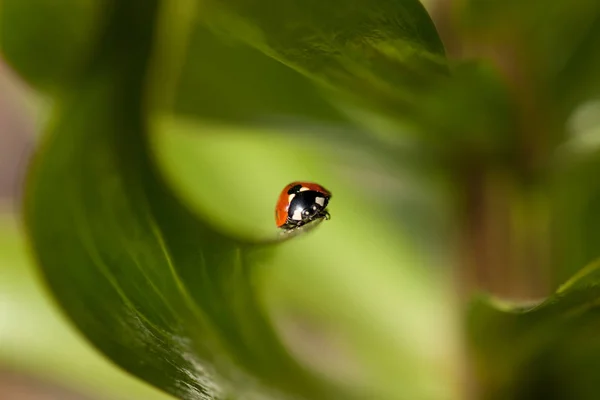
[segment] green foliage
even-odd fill
[[[581,399],[593,399],[598,393],[595,370],[599,367],[597,352],[600,344],[595,334],[600,322],[597,311],[599,274],[600,263],[596,262],[588,266],[558,289],[557,293],[538,305],[516,307],[489,299],[482,298],[475,300],[468,322],[471,343],[475,352],[475,362],[479,367],[479,377],[489,392],[487,398],[495,399],[516,398],[542,398],[546,396],[571,397]]]
[[[593,262],[598,256],[598,153],[593,141],[598,125],[597,53],[599,8],[593,0],[574,5],[565,1],[457,2],[437,20],[447,50],[424,7],[416,0],[304,1],[129,0],[97,2],[4,0],[0,9],[1,54],[31,84],[55,100],[53,119],[29,172],[24,214],[31,247],[44,278],[64,311],[93,345],[123,368],[177,398],[383,398],[464,399],[473,388],[484,398],[547,398],[548,390],[593,400],[600,390],[591,371],[597,370],[600,347],[592,332],[597,328],[598,273]],[[297,178],[321,182],[333,191],[330,220],[292,237],[278,237],[271,226],[272,206],[280,188]],[[465,308],[457,289],[453,270],[468,282],[486,277],[477,287],[500,297],[531,297],[539,287],[553,288],[587,264],[591,265],[536,307],[526,308],[478,297]],[[30,24],[34,9],[53,16]]]
[[[151,400],[167,400],[173,398],[158,391],[143,381],[135,380],[115,369],[113,364],[91,347],[84,337],[78,335],[59,308],[48,298],[48,294],[38,277],[36,266],[31,264],[26,250],[26,241],[14,218],[0,215],[0,290],[2,296],[2,323],[0,331],[0,363],[4,372],[8,368],[24,373],[40,375],[44,380],[70,387],[83,393],[92,389],[97,397],[116,399],[141,398]]]
[[[46,91],[60,90],[62,84],[73,79],[87,59],[91,50],[89,43],[94,40],[103,21],[106,3],[98,0],[67,1],[35,0],[22,1],[8,0],[2,2],[0,33],[0,43],[3,55],[23,76],[37,87]]]
[[[395,114],[401,109],[411,109],[415,97],[435,80],[438,75],[445,75],[447,68],[443,47],[427,14],[418,1],[407,1],[400,5],[394,1],[384,1],[372,2],[368,0],[355,1],[350,5],[342,1],[301,3],[293,1],[264,1],[259,8],[251,2],[235,1],[226,3],[206,1],[201,19],[218,31],[224,31],[235,37],[239,38],[310,77],[368,106]]]

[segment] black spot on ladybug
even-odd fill
[[[302,187],[303,186],[299,184],[294,186],[287,191],[288,196],[289,195],[297,193]]]

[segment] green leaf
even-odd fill
[[[142,398],[150,400],[168,400],[173,398],[119,370],[104,357],[92,349],[81,335],[77,333],[49,297],[46,288],[42,287],[35,266],[30,261],[23,232],[18,228],[14,216],[0,213],[0,290],[2,301],[2,318],[0,334],[0,369],[4,372],[11,370],[25,373],[59,385],[76,389],[82,393],[89,393],[106,398]]]
[[[587,102],[597,100],[600,96],[600,80],[596,72],[600,67],[600,56],[596,50],[600,45],[600,5],[596,2],[587,2],[580,12],[578,23],[584,23],[585,31],[581,34],[573,48],[568,60],[560,71],[555,81],[555,96],[567,111],[577,111],[579,106],[585,106]]]
[[[554,252],[553,267],[561,281],[579,271],[582,265],[587,265],[600,257],[600,233],[597,228],[600,223],[600,185],[597,178],[600,168],[600,152],[596,143],[599,137],[593,128],[587,130],[580,126],[580,130],[570,132],[573,136],[561,149],[560,158],[555,171],[555,177],[550,192],[553,207],[552,212],[555,217],[553,223],[554,237],[552,247]]]
[[[178,4],[177,9],[166,23],[172,31],[190,30],[182,35],[189,36],[180,44],[172,40],[173,47],[183,46],[183,57],[173,110],[185,116],[193,115],[204,119],[223,120],[232,123],[274,124],[283,121],[305,119],[330,122],[344,122],[346,118],[322,97],[317,89],[304,77],[278,62],[247,46],[228,42],[216,37],[198,22],[196,6],[184,1]],[[0,48],[7,61],[26,79],[38,89],[51,93],[71,82],[84,66],[109,9],[109,3],[90,0],[79,1],[67,0],[54,1],[40,0],[27,1],[7,0],[0,4]],[[206,62],[208,54],[211,62]]]
[[[356,103],[368,109],[383,113],[393,118],[410,113],[423,95],[449,72],[444,53],[444,49],[433,24],[420,2],[416,0],[361,0],[350,3],[343,1],[299,1],[293,0],[277,1],[271,0],[258,2],[237,0],[225,3],[208,0],[202,2],[204,22],[216,31],[232,36],[249,44],[342,95],[339,99]]]
[[[86,60],[90,55],[91,45],[94,41],[103,22],[105,2],[96,0],[5,0],[0,3],[0,48],[3,56],[26,80],[37,88],[49,92],[57,91],[67,82],[72,82]]]
[[[323,3],[288,0],[254,2],[234,1],[225,3],[209,1],[203,2],[201,18],[205,25],[227,40],[238,40],[259,50],[309,78],[321,89],[321,93],[357,124],[365,128],[379,153],[385,153],[385,148],[400,152],[410,134],[418,133],[419,142],[425,140],[429,151],[439,152],[439,160],[446,158],[448,153],[461,154],[480,150],[497,158],[511,158],[515,151],[515,111],[504,83],[490,67],[470,62],[451,66],[444,53],[444,47],[429,16],[419,1],[403,1],[389,0],[353,2],[350,7],[345,1]],[[189,87],[188,79],[182,75],[180,86]],[[316,126],[325,135],[330,132],[323,127]]]
[[[226,238],[199,222],[164,189],[147,157],[143,133],[145,129],[142,113],[144,73],[151,46],[152,23],[158,3],[146,3],[142,8],[124,4],[117,6],[100,54],[86,78],[63,104],[64,110],[36,163],[28,193],[27,220],[34,247],[45,276],[61,304],[87,337],[121,366],[168,392],[183,398],[210,397],[222,398],[224,388],[215,387],[215,374],[198,364],[197,354],[210,368],[232,343],[238,343],[237,362],[243,365],[262,358],[253,352],[262,349],[242,345],[273,337],[254,301],[251,287],[247,286],[245,266],[251,256],[243,244]],[[301,382],[305,373],[275,344],[270,347],[269,356],[280,369],[266,372],[255,365],[257,375],[268,372],[281,377],[280,386],[288,386],[285,376],[295,376]],[[236,327],[248,318],[256,322],[248,327]],[[129,33],[127,41],[118,37],[125,27]],[[188,337],[202,337],[202,341],[190,343]],[[136,48],[129,57],[122,52]],[[203,253],[200,243],[212,251]],[[238,290],[228,294],[229,284]],[[200,310],[195,302],[205,305]]]
[[[178,79],[173,111],[185,117],[196,117],[201,119],[258,125],[272,124],[293,121],[309,120],[336,123],[344,122],[345,117],[331,105],[308,79],[280,63],[243,44],[225,42],[198,23],[194,19]]]
[[[562,397],[563,395],[583,400],[596,398],[599,388],[596,372],[600,364],[597,356],[600,349],[600,343],[596,333],[600,325],[598,314],[598,299],[600,295],[600,262],[596,261],[581,271],[558,289],[554,295],[539,303],[531,306],[516,306],[485,297],[476,300],[471,307],[468,320],[469,340],[473,349],[478,381],[483,389],[482,397],[488,399],[519,399],[544,397],[548,393]]]
[[[106,28],[88,67],[58,99],[51,130],[35,159],[27,186],[25,218],[33,252],[46,281],[63,309],[90,342],[122,368],[181,399],[213,398],[224,399],[235,393],[281,399],[296,396],[313,399],[352,398],[374,393],[383,398],[414,397],[458,399],[453,358],[456,334],[452,319],[451,295],[445,282],[434,283],[422,259],[412,251],[407,235],[372,242],[384,229],[385,218],[376,219],[368,209],[358,217],[354,211],[362,199],[339,201],[340,224],[329,224],[331,239],[313,233],[286,243],[276,252],[273,243],[257,243],[224,232],[211,217],[200,217],[171,189],[155,161],[164,157],[150,134],[161,129],[157,123],[156,96],[166,88],[154,69],[157,17],[167,2],[141,0],[137,2],[114,1]],[[221,186],[230,184],[226,177],[237,173],[250,190],[228,190],[237,211],[245,201],[267,195],[269,220],[273,220],[271,205],[276,193],[255,189],[265,183],[249,170],[241,150],[235,158],[226,153],[217,169],[205,167],[198,180],[192,167],[185,176],[206,194],[216,191],[207,178],[222,170]],[[353,186],[333,190],[341,199],[356,196]],[[318,340],[326,340],[325,347],[333,352],[322,355]],[[315,331],[316,340],[309,334],[297,334],[307,327]],[[279,190],[283,183],[275,181],[268,183]],[[278,151],[287,164],[292,157]],[[430,332],[447,331],[443,338]],[[204,156],[217,157],[207,148]]]

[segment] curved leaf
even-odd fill
[[[216,36],[199,22],[197,6],[194,1],[177,0],[163,10],[166,36],[167,58],[180,58],[174,71],[164,71],[166,76],[172,76],[175,82],[163,78],[167,85],[174,86],[173,111],[185,118],[194,117],[203,120],[223,122],[236,126],[289,126],[293,124],[305,128],[287,132],[291,135],[299,135],[301,140],[318,130],[318,136],[333,137],[343,136],[370,146],[379,145],[374,140],[358,134],[358,129],[345,113],[330,103],[310,80],[279,62],[246,45]],[[110,8],[110,2],[63,0],[56,4],[43,0],[30,2],[10,1],[0,3],[0,48],[2,55],[16,71],[38,90],[52,94],[75,82],[93,51],[95,40]]]
[[[0,213],[0,296],[2,300],[2,318],[0,324],[0,370],[11,370],[24,372],[51,382],[70,387],[77,387],[87,393],[93,392],[97,398],[125,399],[130,398],[141,398],[151,400],[168,400],[173,398],[119,370],[104,357],[95,352],[68,322],[58,308],[49,301],[47,290],[41,285],[35,270],[35,265],[31,265],[26,249],[24,236],[13,215]]]
[[[443,46],[427,13],[418,0],[362,0],[349,3],[341,0],[328,2],[287,0],[246,1],[238,0],[225,3],[208,0],[202,0],[204,22],[215,30],[240,39],[328,87],[368,108],[394,117],[411,111],[420,97],[448,73]]]
[[[165,192],[147,159],[143,140],[144,124],[142,116],[143,72],[150,49],[153,13],[158,4],[146,3],[143,7],[122,4],[116,8],[112,26],[105,39],[106,53],[100,55],[86,79],[63,105],[64,111],[36,164],[28,194],[27,219],[30,233],[46,278],[64,307],[87,337],[120,365],[167,391],[183,398],[211,397],[220,398],[224,389],[215,386],[213,374],[198,365],[194,355],[228,354],[224,349],[232,341],[243,343],[273,335],[267,327],[256,323],[251,331],[235,328],[225,316],[239,314],[239,322],[250,317],[262,322],[261,312],[256,309],[251,289],[221,298],[220,304],[205,301],[203,297],[220,298],[214,294],[222,284],[232,284],[231,279],[245,279],[244,268],[248,255],[240,255],[243,245],[215,233],[196,221],[179,203]],[[272,346],[269,356],[276,360],[282,374],[304,376],[282,350]],[[125,27],[129,28],[129,40],[119,40],[113,35]],[[208,307],[199,311],[192,300],[197,296]],[[187,264],[192,271],[174,271],[173,264]],[[249,363],[254,359],[250,349],[239,357]],[[211,253],[198,252],[198,241],[212,249]],[[201,349],[198,342],[188,343],[186,337],[202,336]],[[219,283],[219,276],[209,276],[217,270],[229,281]],[[123,50],[137,48],[132,57],[123,56]],[[207,276],[198,278],[195,268],[205,269]],[[187,277],[186,284],[194,289],[191,295],[181,284]],[[78,292],[75,288],[93,287],[92,291]],[[118,278],[126,272],[127,279]]]
[[[282,64],[243,44],[225,42],[194,20],[182,65],[173,106],[175,112],[185,117],[195,116],[203,119],[250,124],[265,124],[280,121],[305,119],[333,123],[343,122],[346,118],[329,104],[309,80]],[[207,63],[207,55],[211,61]]]
[[[334,232],[349,235],[336,241],[336,252],[305,252],[301,271],[318,270],[332,282],[328,286],[319,281],[297,288],[296,297],[313,300],[323,319],[340,331],[333,321],[352,328],[328,342],[335,348],[346,334],[359,344],[359,361],[351,363],[365,368],[353,381],[325,379],[305,357],[300,363],[297,346],[284,345],[280,329],[276,330],[263,298],[274,294],[259,292],[262,267],[275,254],[270,245],[253,243],[227,235],[189,210],[168,187],[156,165],[148,140],[154,111],[150,92],[150,61],[159,7],[167,2],[141,0],[136,2],[113,1],[112,12],[94,58],[79,80],[61,95],[54,124],[32,167],[26,198],[26,223],[34,253],[45,278],[62,307],[92,344],[123,368],[181,399],[213,398],[224,399],[236,392],[247,398],[299,396],[312,399],[351,398],[374,392],[390,398],[423,395],[427,398],[456,399],[454,367],[450,357],[455,338],[448,305],[444,285],[430,284],[419,259],[397,241],[386,247],[402,254],[400,264],[390,262],[391,254],[378,255],[383,242],[374,245],[367,240],[379,231],[375,223],[363,227],[361,236],[343,224]],[[343,251],[360,244],[373,250],[347,278],[346,263],[357,255]],[[440,350],[439,337],[427,333],[442,330],[449,331]],[[331,321],[331,304],[336,304],[337,320]],[[341,312],[349,301],[356,306],[351,312]],[[285,324],[288,330],[299,324],[295,318]],[[441,375],[449,384],[437,386]],[[343,355],[352,358],[352,351],[342,351]],[[346,215],[352,220],[354,205]],[[310,249],[320,248],[311,242]],[[422,272],[410,274],[412,268]],[[399,308],[389,311],[390,304]]]
[[[592,399],[596,397],[599,389],[596,370],[599,366],[600,344],[596,333],[600,323],[598,316],[598,300],[600,296],[600,263],[596,261],[585,268],[557,290],[555,294],[547,299],[531,306],[504,304],[493,299],[482,298],[475,301],[469,313],[469,338],[474,350],[479,381],[484,389],[482,394],[484,399],[521,398],[538,398],[547,394],[573,396],[578,399]]]
[[[419,133],[418,143],[426,142],[428,151],[434,150],[442,161],[448,153],[461,154],[479,150],[498,158],[512,158],[515,152],[515,110],[505,85],[496,72],[485,66],[473,63],[451,66],[445,55],[444,47],[429,16],[419,1],[382,0],[353,2],[335,1],[326,3],[315,1],[233,1],[224,3],[207,0],[201,2],[203,23],[228,41],[236,39],[253,47],[308,77],[321,88],[322,93],[350,119],[370,133],[370,145],[383,154],[386,150],[403,151],[403,147],[410,146],[408,133]],[[182,75],[180,85],[188,86],[187,78]],[[312,128],[329,133],[322,125]],[[418,151],[418,157],[423,157],[423,151]]]
[[[173,110],[184,115],[195,115],[203,118],[248,123],[266,123],[272,120],[309,118],[307,119],[340,122],[346,119],[341,113],[333,108],[307,79],[278,62],[247,46],[223,41],[198,23],[197,8],[188,2],[179,1],[172,19],[167,22],[171,30],[188,30],[182,57],[181,73]],[[64,0],[58,1],[35,0],[31,1],[7,1],[0,3],[0,47],[3,57],[26,79],[38,89],[53,92],[72,82],[88,60],[98,33],[110,8],[110,2],[91,0]],[[170,43],[177,47],[180,43]]]

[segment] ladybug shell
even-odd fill
[[[308,182],[297,182],[293,182],[287,185],[282,191],[278,199],[275,210],[275,219],[277,227],[283,227],[289,221],[290,217],[288,212],[291,201],[295,197],[297,193],[309,190],[323,195],[327,201],[331,197],[331,193],[319,184]]]

